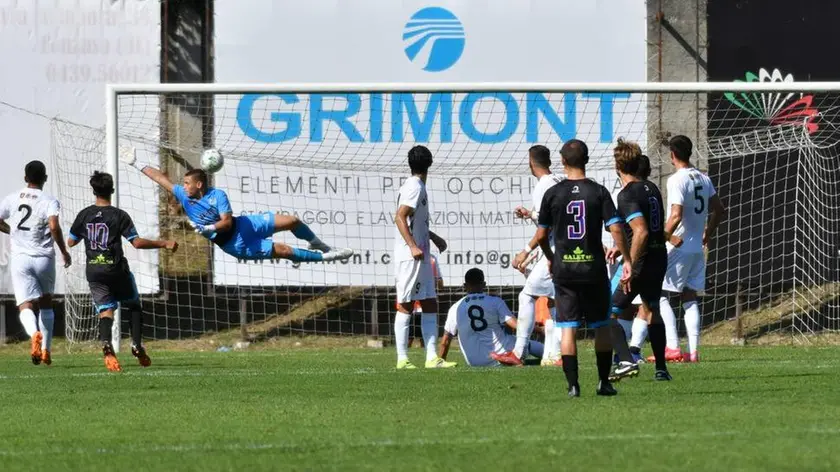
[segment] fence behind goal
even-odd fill
[[[182,245],[177,253],[127,250],[146,312],[147,338],[183,339],[231,329],[252,337],[303,334],[390,336],[394,304],[391,258],[395,237],[393,218],[400,184],[409,175],[406,154],[414,144],[426,144],[436,157],[428,181],[432,229],[449,241],[447,251],[437,255],[445,287],[441,295],[441,313],[458,298],[464,272],[473,266],[484,269],[492,291],[505,297],[512,307],[525,277],[510,267],[511,260],[533,233],[533,225],[512,216],[515,206],[530,207],[534,181],[528,167],[528,147],[541,143],[553,151],[553,171],[563,173],[558,152],[561,142],[578,137],[590,146],[589,176],[612,190],[619,188],[610,150],[619,136],[639,143],[654,163],[652,180],[662,188],[673,169],[664,140],[674,134],[687,134],[695,144],[694,164],[709,172],[728,211],[707,254],[708,268],[702,307],[704,328],[731,331],[731,319],[738,317],[738,337],[772,332],[808,334],[840,329],[838,244],[840,195],[836,101],[840,83],[792,83],[768,74],[755,83],[619,84],[289,85],[178,85],[116,86],[109,88],[111,121],[105,131],[56,120],[52,126],[52,145],[64,222],[93,201],[87,181],[94,170],[111,170],[118,178],[118,205],[132,216],[142,237],[175,238]],[[224,168],[213,176],[214,185],[228,192],[235,214],[270,211],[297,215],[330,245],[355,248],[357,255],[346,263],[293,264],[286,261],[242,261],[228,256],[192,232],[177,201],[136,170],[116,161],[118,152],[135,152],[139,162],[161,168],[177,183],[205,149],[218,148],[225,158]],[[74,341],[95,339],[96,319],[80,262],[71,268],[67,278],[67,336]],[[292,245],[305,245],[286,232],[274,237]]]

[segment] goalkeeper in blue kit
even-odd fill
[[[120,156],[123,162],[134,167],[174,195],[183,208],[191,226],[200,234],[218,246],[229,255],[244,260],[287,259],[296,262],[311,262],[345,260],[353,255],[353,249],[333,249],[318,238],[307,225],[294,216],[275,214],[269,211],[251,215],[233,216],[228,196],[224,191],[210,186],[207,173],[200,169],[189,170],[184,176],[183,185],[173,184],[166,174],[155,168],[137,163],[135,156],[131,154]],[[272,241],[273,233],[290,230],[295,237],[310,242],[307,250]]]

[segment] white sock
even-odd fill
[[[688,340],[688,347],[689,353],[693,353],[697,351],[699,345],[700,331],[700,311],[697,301],[690,301],[683,304],[684,312],[685,310],[684,321],[686,327]]]
[[[545,344],[543,353],[542,358],[544,360],[552,359],[554,355],[552,351],[553,339],[555,339],[555,322],[551,319],[547,319],[544,326],[545,338]]]
[[[516,335],[516,341],[513,353],[519,358],[522,358],[534,327],[536,301],[533,297],[521,292],[518,297],[519,307]]]
[[[640,318],[636,317],[633,321],[632,326],[632,333],[630,343],[630,347],[635,347],[641,349],[644,343],[647,336],[648,330],[648,323],[644,320]]]
[[[51,350],[51,343],[53,335],[54,321],[55,316],[54,311],[51,307],[50,309],[41,309],[39,313],[39,323],[40,329],[43,335],[42,344],[42,349]]]
[[[20,321],[24,328],[27,334],[31,339],[38,330],[38,327],[36,317],[34,312],[30,309],[25,309],[20,311],[19,316]]]
[[[411,317],[408,313],[397,312],[394,323],[394,327],[397,355],[398,362],[403,360],[407,360],[409,330]]]
[[[437,359],[436,346],[436,338],[438,333],[437,314],[423,313],[421,316],[421,329],[426,351],[426,361]]]
[[[618,319],[618,323],[622,328],[625,334],[626,339],[629,341],[631,338],[633,321],[630,320]]]
[[[666,331],[666,347],[669,349],[679,349],[679,341],[677,329],[677,324],[675,315],[667,298],[663,296],[660,299],[660,311]]]

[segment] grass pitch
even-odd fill
[[[90,353],[68,355],[56,350],[52,367],[32,366],[21,346],[0,350],[0,470],[332,470],[638,470],[836,470],[840,465],[840,391],[835,384],[840,368],[840,349],[791,347],[708,348],[700,365],[672,365],[673,383],[655,383],[648,365],[640,377],[619,383],[619,397],[599,398],[594,395],[595,371],[591,349],[583,348],[581,363],[582,398],[567,399],[562,371],[550,367],[395,371],[393,350],[291,348],[281,351],[233,352],[150,352],[155,365],[142,370],[128,354],[121,355],[125,373],[107,374],[98,355]],[[413,349],[412,358],[420,366],[421,354]]]

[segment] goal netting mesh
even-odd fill
[[[610,151],[618,136],[639,142],[653,161],[653,180],[662,188],[673,169],[663,139],[685,133],[695,144],[694,163],[708,171],[728,211],[708,255],[708,271],[702,305],[703,325],[710,332],[737,319],[739,337],[771,332],[814,333],[840,329],[838,302],[839,168],[835,126],[836,94],[809,92],[805,83],[801,93],[741,92],[688,93],[568,92],[561,90],[524,93],[492,92],[390,93],[129,93],[117,95],[118,147],[134,151],[141,162],[161,168],[177,183],[206,148],[218,148],[226,158],[224,168],[214,176],[214,185],[228,192],[235,214],[269,211],[298,215],[328,244],[356,249],[357,255],[345,263],[292,264],[286,261],[245,262],[227,255],[193,233],[177,201],[133,168],[118,164],[119,205],[132,216],[142,237],[175,238],[182,245],[177,253],[127,250],[146,312],[147,337],[158,339],[191,338],[229,330],[253,338],[300,334],[390,336],[394,304],[392,256],[395,234],[393,219],[400,182],[408,176],[406,151],[419,142],[429,147],[436,157],[428,180],[432,229],[448,240],[449,250],[437,256],[445,287],[441,294],[441,313],[456,299],[466,269],[482,267],[493,290],[516,308],[515,296],[525,280],[509,263],[535,228],[512,215],[517,205],[529,207],[534,180],[528,170],[527,151],[532,144],[544,144],[554,152],[554,172],[562,172],[557,151],[563,141],[576,137],[590,144],[589,176],[612,190],[618,186]],[[94,170],[107,169],[105,131],[56,120],[52,126],[53,156],[65,223],[92,200],[87,180]],[[97,323],[80,262],[67,273],[67,336],[73,341],[93,340]],[[301,246],[290,233],[280,233],[274,239]]]

